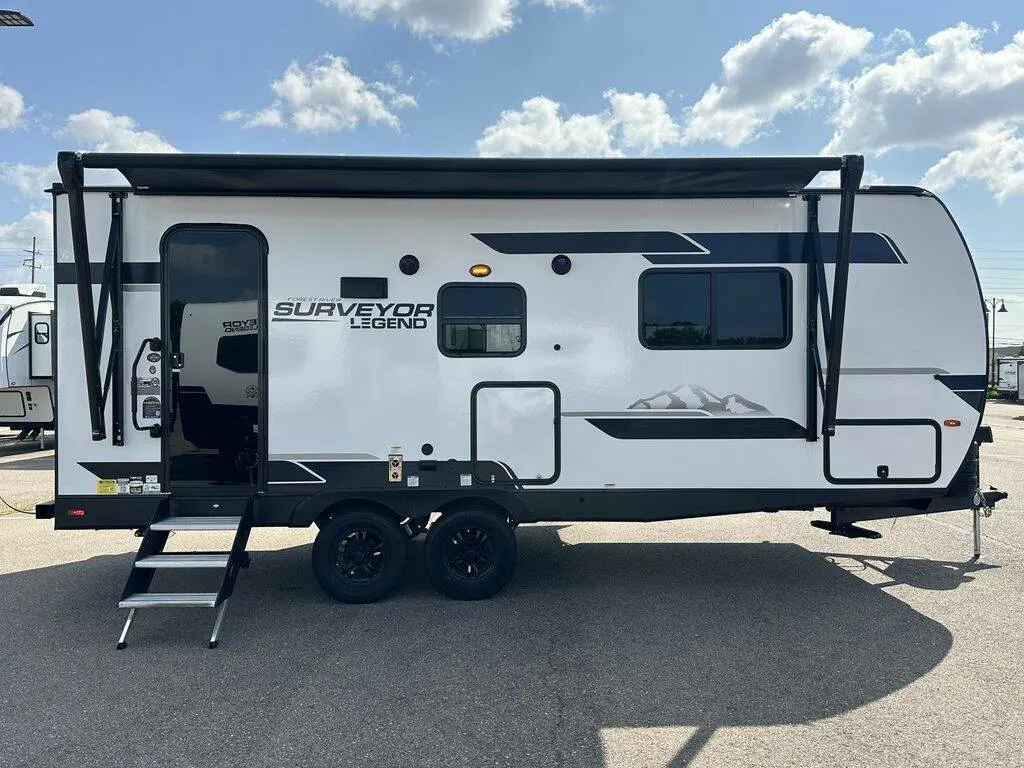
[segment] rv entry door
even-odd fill
[[[264,433],[265,355],[262,290],[264,284],[266,244],[261,234],[251,227],[228,225],[183,225],[172,228],[162,241],[164,337],[162,405],[164,472],[169,492],[205,486],[236,486],[240,492],[250,492],[261,483]]]

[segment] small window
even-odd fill
[[[525,292],[516,284],[462,284],[443,285],[438,295],[439,349],[447,356],[513,356],[521,353],[525,345]]]
[[[40,321],[35,323],[33,327],[34,343],[38,345],[44,345],[49,343],[50,330],[48,322]]]
[[[230,335],[221,337],[218,342],[216,362],[219,367],[238,373],[253,374],[258,372],[258,366],[259,354],[258,350],[259,334],[255,333],[240,335]]]
[[[640,281],[640,338],[645,347],[656,349],[743,348],[773,349],[785,347],[791,339],[791,294],[789,272],[777,269],[736,269],[678,270],[650,270],[642,275]]]

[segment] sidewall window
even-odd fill
[[[781,268],[744,267],[740,268],[671,268],[646,270],[639,278],[639,339],[642,345],[653,350],[741,349],[782,349],[792,341],[792,279],[789,271]]]
[[[522,287],[514,283],[448,283],[438,291],[438,345],[441,352],[448,357],[513,357],[522,353],[526,345],[526,295]]]

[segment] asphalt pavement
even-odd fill
[[[124,616],[115,607],[138,542],[129,532],[54,532],[50,522],[10,513],[0,520],[0,766],[424,766],[674,766],[1024,766],[1024,537],[1024,406],[997,403],[986,412],[997,442],[984,448],[983,479],[1012,493],[985,524],[984,557],[971,562],[971,513],[957,512],[865,524],[883,532],[882,540],[846,540],[810,527],[814,513],[757,514],[656,524],[522,525],[518,575],[498,598],[478,603],[456,603],[435,593],[422,567],[422,540],[415,542],[405,578],[392,598],[360,607],[332,602],[315,584],[309,566],[310,530],[257,529],[251,538],[252,567],[241,574],[216,651],[205,649],[213,612],[202,610],[140,612],[126,651],[113,650]],[[0,453],[0,495],[17,485],[25,498],[43,495],[52,479],[52,452]],[[187,575],[175,574],[169,588],[198,587]],[[196,542],[180,533],[171,545],[186,549]]]

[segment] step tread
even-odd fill
[[[241,522],[241,516],[183,516],[166,518],[150,525],[150,530],[165,531],[208,531],[221,530],[232,531],[237,530]]]
[[[173,607],[216,607],[217,593],[138,593],[130,595],[118,603],[119,608]]]
[[[212,552],[208,553],[188,552],[166,552],[159,554],[153,555],[142,558],[135,563],[135,567],[140,568],[226,568],[228,564],[230,553],[226,552]]]

